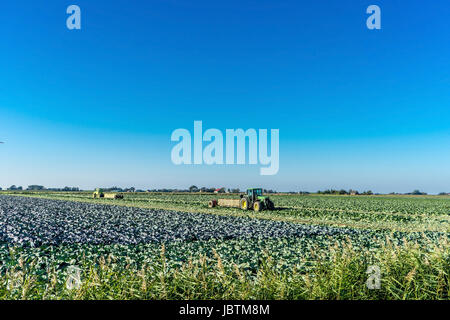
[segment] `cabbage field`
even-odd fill
[[[0,299],[449,299],[450,247],[450,197],[441,196],[363,196],[273,195],[276,210],[257,213],[233,208],[208,208],[207,201],[218,196],[210,194],[178,194],[130,193],[122,200],[91,199],[89,192],[22,192],[18,193],[2,192],[0,196]],[[368,266],[378,266],[381,272],[381,285],[377,290],[366,286]],[[68,286],[73,270],[77,270],[77,286]]]

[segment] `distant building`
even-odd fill
[[[223,187],[221,188],[216,189],[215,188],[214,193],[225,193],[225,188]]]

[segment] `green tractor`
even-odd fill
[[[253,208],[254,211],[258,212],[262,210],[274,210],[274,204],[268,196],[263,196],[262,189],[260,188],[252,188],[247,190],[246,194],[241,195],[240,204],[240,209],[247,210]]]

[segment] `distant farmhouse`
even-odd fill
[[[216,189],[215,188],[214,193],[225,193],[225,191],[226,191],[224,187]]]

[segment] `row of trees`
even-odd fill
[[[213,192],[217,190],[216,188],[208,188],[204,187],[198,188],[197,186],[193,185],[191,186],[190,186],[188,191],[191,192]],[[223,187],[219,189],[221,191],[219,192],[235,193],[239,193],[244,192],[237,188],[227,188]],[[276,191],[272,190],[263,189],[263,193],[276,193]]]
[[[360,192],[356,190],[351,190],[353,189],[347,190],[349,191],[343,189],[339,190],[332,189],[328,189],[323,191],[320,190],[316,192],[319,194],[325,194],[344,195],[372,195],[374,194],[371,190]]]
[[[349,191],[343,189],[339,190],[329,189],[328,190],[320,191],[320,190],[316,193],[321,194],[325,194],[346,195],[373,195],[374,193],[371,190],[360,192],[359,191],[350,189]],[[393,192],[388,194],[395,195],[426,195],[428,194],[417,189],[413,191],[408,193],[397,193]],[[450,193],[442,192],[438,194],[441,195],[446,195],[450,194]],[[380,193],[376,193],[374,194],[379,194]]]
[[[400,193],[392,192],[388,194],[392,195],[427,195],[427,193],[425,192],[421,192],[421,191],[416,189],[416,190],[413,191],[408,193]],[[445,193],[441,193],[438,195],[447,194]]]
[[[115,186],[113,187],[106,188],[102,188],[104,191],[109,192],[146,192],[146,191],[141,189],[137,189],[134,187],[123,188]],[[148,191],[150,191],[149,189]]]
[[[411,195],[427,195],[427,194],[426,192],[422,192],[419,190],[414,190],[414,191],[410,193],[406,193],[406,194]]]
[[[41,191],[45,190],[54,191],[79,191],[81,190],[77,187],[69,187],[67,186],[63,188],[45,188],[44,186],[40,185],[32,185],[28,186],[25,190],[22,186],[19,186],[13,185],[6,189],[9,191],[20,191],[24,190],[31,191]],[[0,190],[2,190],[1,187]]]
[[[161,193],[170,192],[189,192],[193,193],[198,192],[211,193],[216,191],[216,188],[199,187],[193,185],[186,189],[152,189],[146,190],[136,189],[135,187],[123,188],[117,187],[101,188],[107,192],[163,192]],[[46,190],[51,191],[81,191],[78,187],[50,188],[46,188],[41,185],[30,185],[25,189],[21,186],[13,185],[6,189],[9,191],[20,191],[24,190],[31,191],[42,191]],[[341,189],[339,190],[331,189],[317,191],[317,194],[346,195],[373,195],[374,193],[370,190],[361,192],[352,189],[348,190]],[[218,192],[237,193],[245,192],[245,190],[242,191],[238,188],[220,188]],[[415,190],[408,193],[404,193],[406,195],[427,195],[427,193],[419,190]],[[286,192],[292,194],[310,194],[309,192],[303,191],[298,192],[296,191]],[[270,194],[277,193],[277,191],[271,190],[263,189],[264,194]],[[450,195],[450,193],[442,192],[438,195]],[[401,195],[402,193],[399,193],[392,192],[391,195]]]

